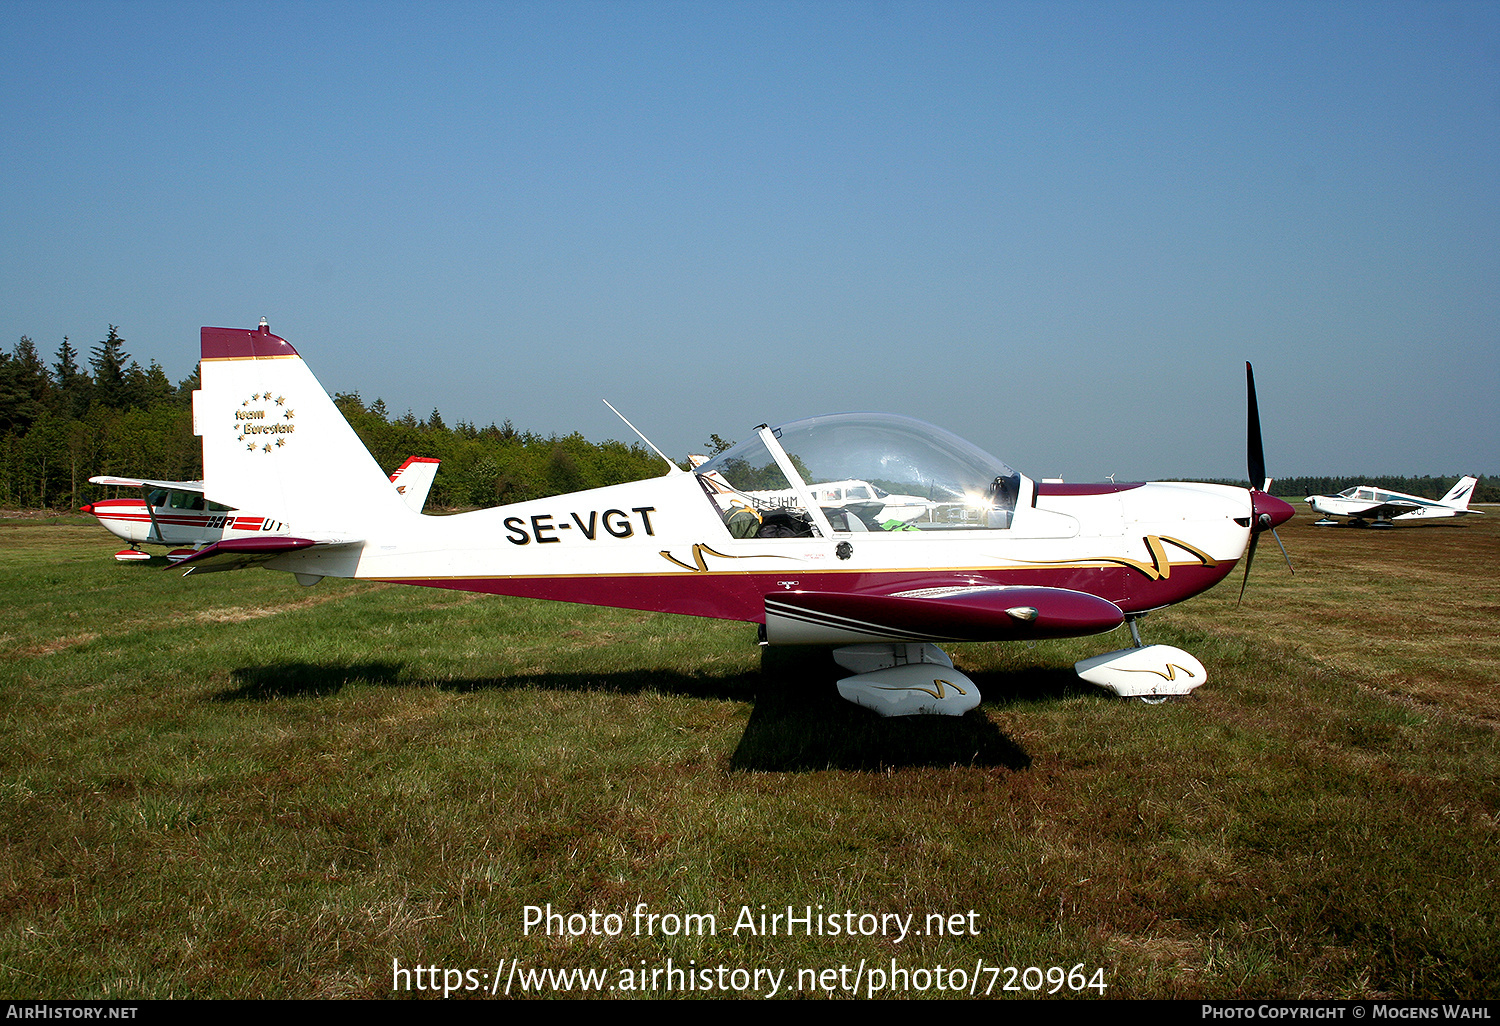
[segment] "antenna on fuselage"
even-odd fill
[[[686,473],[679,466],[657,447],[638,429],[606,399],[601,399],[604,404],[632,430],[642,441],[668,464],[673,472]]]

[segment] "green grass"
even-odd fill
[[[1189,699],[1154,708],[1110,698],[1072,675],[1072,660],[1126,643],[1122,637],[950,650],[987,697],[968,717],[883,720],[837,699],[817,654],[762,663],[746,625],[327,580],[310,590],[264,570],[196,576],[110,561],[115,544],[96,528],[30,521],[0,525],[0,982],[11,997],[382,997],[391,994],[392,963],[492,972],[502,958],[535,968],[647,969],[686,964],[786,971],[783,994],[803,968],[1024,966],[1102,969],[1108,997],[1495,997],[1500,990],[1496,884],[1500,763],[1492,657],[1499,523],[1370,535],[1293,526],[1283,531],[1300,571],[1290,578],[1264,548],[1244,607],[1229,586],[1147,620],[1146,639],[1189,647],[1209,667],[1209,682]],[[975,913],[979,936],[765,937],[730,932],[742,906],[882,914]],[[621,937],[523,935],[523,908],[549,904],[557,911],[624,915]],[[633,937],[629,913],[642,901],[655,913],[716,915],[716,937]]]

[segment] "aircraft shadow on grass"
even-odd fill
[[[360,663],[324,663],[290,662],[238,668],[231,671],[235,686],[215,694],[211,700],[217,702],[268,701],[285,698],[326,696],[336,694],[347,684],[362,683],[385,686],[407,683],[399,680],[402,664],[397,662],[373,661]]]
[[[979,766],[1020,770],[1029,767],[1032,758],[977,708],[957,717],[914,717],[886,718],[843,701],[831,687],[814,693],[796,693],[782,689],[758,696],[743,734],[730,760],[731,769],[756,772],[803,772],[824,770],[869,771],[918,766]]]
[[[288,662],[238,668],[230,672],[237,686],[215,695],[215,701],[261,701],[292,697],[332,695],[348,684],[433,688],[462,693],[490,690],[512,690],[533,687],[554,691],[593,692],[632,694],[652,691],[698,698],[753,701],[760,677],[752,672],[713,677],[649,669],[604,673],[543,672],[472,678],[414,678],[404,673],[404,663],[387,660],[355,663]]]
[[[735,770],[792,772],[831,769],[870,771],[896,767],[957,765],[1025,769],[1032,763],[1029,755],[977,708],[960,717],[885,718],[843,701],[829,684],[821,659],[817,655],[799,660],[773,660],[763,673],[732,673],[717,677],[647,669],[608,673],[547,673],[460,679],[414,680],[403,676],[403,663],[392,661],[348,663],[287,662],[233,669],[234,686],[213,696],[215,702],[257,702],[334,695],[350,684],[436,688],[458,692],[535,687],[548,690],[629,694],[655,692],[702,699],[752,702],[753,711],[729,764]],[[1079,691],[1077,677],[1065,669],[975,675],[982,691],[1013,701],[1055,700]]]

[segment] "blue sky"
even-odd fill
[[[911,413],[964,435],[1034,477],[1241,476],[1244,472],[1243,361],[1256,362],[1269,470],[1275,475],[1500,472],[1500,5],[1492,3],[481,3],[0,3],[0,346],[30,335],[49,356],[66,334],[85,351],[117,323],[136,359],[160,361],[175,381],[193,369],[199,325],[253,326],[261,316],[301,351],[329,391],[358,390],[396,410],[603,438],[631,436],[598,400],[604,396],[676,457],[716,434],[742,439],[755,424],[859,408]]]

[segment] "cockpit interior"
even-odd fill
[[[763,425],[750,437],[694,468],[699,480],[735,538],[834,536],[855,533],[909,533],[964,530],[1008,530],[1025,478],[1004,463],[958,436],[924,422],[898,415],[861,413],[813,417],[773,428]]]

